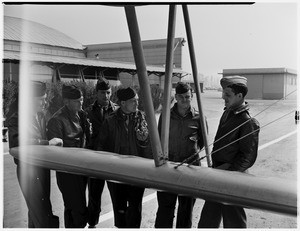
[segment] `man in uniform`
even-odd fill
[[[197,154],[204,145],[202,135],[199,115],[191,105],[192,96],[191,87],[187,84],[179,82],[176,87],[176,91],[175,98],[177,102],[171,109],[170,119],[169,142],[169,161],[181,162],[190,157],[195,156],[191,158],[190,163],[194,162],[195,165],[199,165],[199,161],[193,162],[198,158]],[[168,192],[162,192],[158,191],[157,193],[158,207],[155,224],[155,228],[172,228],[173,226],[174,213],[177,199],[179,204],[177,214],[176,228],[191,228],[192,222],[192,213],[195,201],[195,198],[184,196],[180,196],[176,194]],[[161,116],[159,122],[159,132],[161,129]]]
[[[258,148],[258,143],[259,125],[258,121],[250,116],[248,103],[244,99],[248,91],[246,78],[239,76],[231,76],[227,77],[223,77],[220,82],[223,89],[222,97],[225,102],[225,107],[217,132],[212,153],[213,168],[221,169],[229,171],[235,171],[244,172],[252,166],[256,160]],[[206,201],[202,210],[201,216],[198,224],[198,228],[218,228],[223,217],[223,228],[245,228],[247,227],[245,210],[241,207],[232,205],[226,205],[212,201]],[[236,140],[238,142],[231,143]]]
[[[100,128],[104,121],[111,113],[117,109],[117,105],[113,103],[110,99],[112,92],[111,87],[108,81],[104,80],[97,83],[96,86],[97,98],[93,104],[89,106],[86,110],[89,119],[92,125],[92,133],[90,145],[89,145],[91,149],[94,149],[96,139],[99,133]],[[99,217],[101,210],[101,197],[105,183],[104,179],[98,179],[90,177],[88,180],[89,197],[88,206],[89,216],[88,220],[89,228],[95,228],[99,221]]]
[[[91,130],[89,121],[88,121],[86,113],[82,109],[83,98],[82,93],[75,85],[69,86],[63,85],[62,90],[62,95],[64,106],[55,113],[49,121],[47,126],[48,130],[48,138],[57,137],[61,138],[63,141],[63,147],[72,147],[83,148],[87,146],[90,138],[90,134]],[[88,210],[86,204],[86,198],[85,194],[88,178],[85,176],[62,172],[57,171],[56,174],[58,186],[62,194],[65,208],[64,212],[65,224],[65,228],[83,228],[86,226],[88,217]]]
[[[17,166],[17,178],[28,208],[28,228],[59,228],[59,218],[52,213],[52,207],[50,199],[50,170],[29,164],[22,161],[22,158],[27,158],[21,156],[21,160],[15,159],[14,160]],[[53,136],[48,142],[46,135],[46,122],[44,112],[46,101],[46,87],[45,83],[35,81],[31,82],[32,101],[27,103],[32,103],[32,111],[29,112],[31,119],[29,123],[26,120],[27,130],[26,143],[32,145],[53,145],[62,146],[62,140]],[[19,128],[18,100],[10,108],[8,115],[9,145],[10,148],[16,147],[20,145]]]
[[[138,96],[134,90],[130,87],[125,89],[119,89],[117,92],[117,96],[120,103],[120,108],[116,110],[113,114],[104,121],[99,133],[96,145],[96,150],[100,150],[118,153],[122,155],[132,155],[144,157],[145,151],[150,144],[147,125],[144,114],[138,110]],[[119,228],[139,228],[141,223],[142,201],[144,192],[144,188],[121,183],[108,182],[108,186],[112,201],[114,212],[115,226]]]

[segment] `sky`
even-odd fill
[[[298,27],[297,10],[299,6],[296,1],[275,1],[273,2],[258,2],[253,5],[200,5],[194,4],[188,6],[192,30],[198,70],[202,74],[216,76],[224,69],[245,68],[272,68],[283,67],[297,70],[298,51],[297,46]],[[124,8],[99,5],[4,5],[3,10],[4,15],[22,18],[35,21],[63,32],[82,44],[93,44],[123,42],[130,41]],[[148,5],[136,7],[137,16],[142,40],[146,40],[167,38],[168,12],[170,8],[166,5]],[[177,16],[175,37],[186,37],[181,5],[177,9]]]

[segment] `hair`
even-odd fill
[[[234,84],[227,86],[227,87],[231,88],[234,93],[235,94],[239,94],[240,92],[243,96],[244,98],[247,94],[248,90],[247,86],[238,84]]]

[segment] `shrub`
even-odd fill
[[[150,85],[151,94],[153,103],[153,105],[155,112],[159,112],[160,108],[161,109],[160,105],[161,106],[163,102],[163,91],[159,86],[159,85],[154,84],[156,85]],[[141,93],[139,89],[137,89],[138,94],[140,99],[139,103],[139,109],[143,111],[144,111],[144,103],[141,99],[142,99],[142,97]]]
[[[47,103],[48,101],[47,110],[47,117],[49,118],[59,109],[63,106],[63,102],[61,93],[63,84],[68,85],[75,85],[81,89],[83,94],[84,99],[83,104],[83,109],[87,108],[91,104],[93,103],[96,98],[95,84],[90,82],[74,81],[70,81],[68,82],[46,83],[47,87]],[[6,117],[9,107],[17,100],[18,96],[18,82],[4,82],[3,87],[3,113],[4,118]],[[153,107],[156,112],[161,109],[163,98],[163,90],[157,85],[150,85],[153,102]],[[122,86],[112,86],[112,93],[111,100],[117,104],[117,100],[116,91],[120,88],[122,88]],[[139,87],[136,86],[134,87],[137,92],[139,96],[139,109],[144,111],[144,105],[142,101],[141,93]]]
[[[3,116],[5,119],[8,113],[9,109],[9,108],[18,98],[18,83],[13,81],[11,82],[4,81],[3,84],[3,103],[2,107],[3,111]]]

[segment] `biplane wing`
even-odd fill
[[[244,173],[221,170],[197,166],[189,166],[183,165],[182,167],[175,169],[176,163],[169,162],[159,167],[155,167],[153,160],[134,156],[121,155],[113,153],[78,148],[74,148],[47,146],[39,146],[36,145],[13,148],[9,152],[16,158],[20,158],[20,153],[25,151],[26,155],[23,161],[35,165],[55,170],[80,174],[96,177],[108,180],[117,181],[149,188],[177,193],[207,200],[212,200],[232,204],[240,205],[244,207],[265,210],[297,216],[297,183],[291,180],[268,177],[259,177]]]

